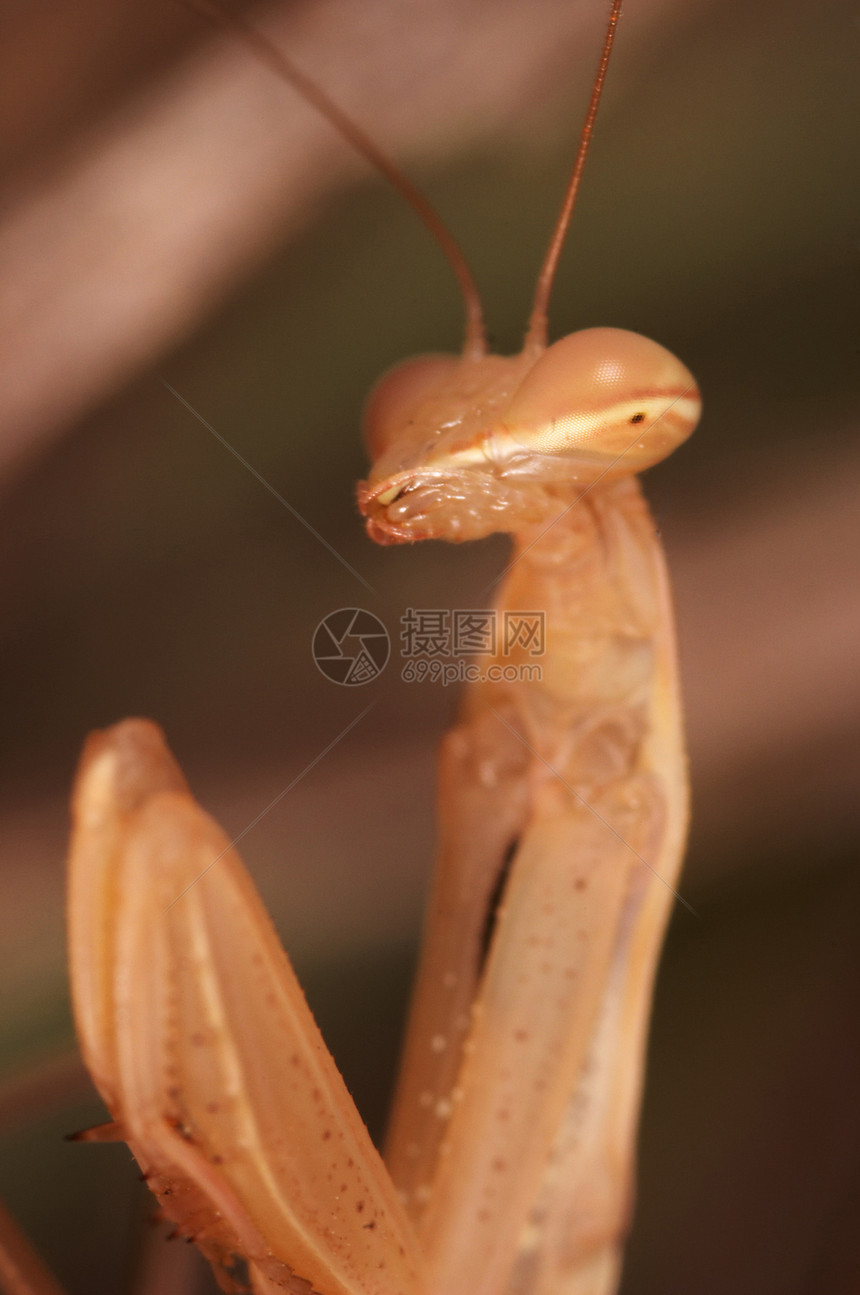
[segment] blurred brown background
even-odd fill
[[[398,684],[396,665],[368,689],[337,689],[315,671],[308,644],[319,618],[340,606],[367,606],[395,632],[404,607],[482,606],[505,545],[378,551],[362,536],[352,489],[365,467],[356,429],[365,391],[387,365],[416,350],[458,348],[460,312],[446,266],[409,211],[263,67],[176,2],[42,1],[2,17],[5,195],[0,222],[0,467],[0,633],[3,649],[0,898],[0,1191],[73,1293],[207,1291],[209,1279],[143,1222],[150,1211],[124,1149],[64,1145],[60,1135],[100,1117],[74,1055],[64,974],[63,871],[67,792],[83,734],[131,713],[161,722],[200,797],[231,833],[239,832],[373,700],[376,706],[245,838],[242,851],[272,908],[325,1032],[372,1130],[380,1131],[432,853],[433,751],[457,700],[440,687]],[[858,443],[860,16],[850,3],[629,0],[552,317],[554,334],[600,323],[636,329],[675,349],[701,381],[707,414],[694,439],[646,483],[674,570],[693,773],[694,826],[682,891],[699,916],[678,909],[661,971],[643,1134],[638,1208],[622,1295],[847,1295],[860,1289],[860,1169],[857,839],[860,447]],[[450,221],[475,265],[498,349],[515,350],[584,109],[607,8],[601,1],[330,0],[269,7],[259,21],[410,169]],[[162,376],[374,587],[371,594],[161,385]],[[164,1257],[194,1271],[152,1277]]]

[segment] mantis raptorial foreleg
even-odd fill
[[[129,721],[89,740],[75,792],[69,904],[72,986],[84,1058],[116,1122],[116,1135],[127,1139],[166,1215],[224,1272],[236,1254],[248,1261],[256,1291],[316,1289],[325,1294],[420,1295],[420,1257],[399,1200],[322,1040],[259,897],[228,839],[192,799],[155,726],[142,721]]]
[[[591,1251],[602,1264],[614,1263],[624,1227],[651,971],[678,863],[686,809],[672,637],[665,618],[665,575],[647,512],[631,483],[621,483],[594,500],[571,509],[543,534],[527,539],[501,598],[501,607],[552,608],[544,679],[524,685],[486,683],[474,690],[457,735],[462,748],[493,724],[506,757],[503,802],[521,822],[484,982],[478,992],[463,1067],[433,1056],[436,1037],[455,1049],[462,1041],[455,1010],[444,1014],[456,968],[444,965],[446,912],[437,902],[430,923],[388,1162],[438,1263],[451,1255],[440,1289],[493,1290],[516,1254],[514,1289],[548,1291],[569,1280]],[[458,806],[478,803],[482,776],[492,784],[497,773],[488,756],[459,770]],[[547,1013],[556,1006],[565,1025],[555,1043]],[[503,832],[496,831],[496,873],[503,868]],[[475,895],[474,902],[473,930],[487,918]],[[471,1179],[455,1155],[465,1147]],[[521,909],[522,896],[533,892],[531,911]],[[512,1219],[530,1219],[521,1236]],[[529,1204],[512,1205],[519,1187]],[[541,1111],[531,1108],[536,1084]]]
[[[440,756],[438,793],[440,844],[422,954],[421,971],[410,1015],[411,1021],[389,1133],[386,1162],[412,1216],[419,1217],[428,1198],[439,1146],[452,1110],[460,1067],[501,884],[526,822],[527,804],[524,774],[528,761],[524,746],[490,714],[457,726],[444,740]]]

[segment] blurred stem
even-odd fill
[[[41,1260],[9,1212],[0,1203],[0,1291],[5,1295],[65,1295],[64,1290]]]

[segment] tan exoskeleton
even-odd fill
[[[686,826],[686,786],[669,594],[659,541],[633,472],[663,457],[693,429],[700,405],[692,378],[679,362],[644,337],[596,328],[507,361],[494,357],[449,362],[436,389],[413,406],[410,391],[396,411],[403,435],[393,437],[359,497],[371,534],[387,543],[426,537],[460,539],[510,529],[516,548],[497,604],[503,616],[539,609],[546,615],[546,644],[540,679],[511,677],[531,660],[529,644],[498,647],[499,681],[474,684],[443,748],[440,781],[441,853],[387,1160],[417,1224],[436,1291],[462,1295],[612,1290],[626,1218],[646,1021],[655,964],[680,862]],[[392,378],[422,380],[431,360],[412,362]],[[381,433],[395,422],[383,387],[369,410],[384,409]],[[572,1287],[570,1273],[586,1261],[596,1274]],[[493,934],[483,959],[487,920],[500,897]]]
[[[466,695],[459,723],[444,742],[440,777],[440,856],[385,1165],[374,1148],[313,1021],[260,899],[228,839],[195,803],[156,726],[134,719],[89,740],[76,787],[70,882],[70,948],[75,1015],[85,1060],[114,1120],[92,1137],[127,1139],[166,1215],[211,1258],[224,1289],[237,1289],[239,1259],[256,1294],[279,1290],[326,1295],[609,1295],[616,1289],[631,1198],[633,1151],[653,976],[683,851],[687,798],[671,611],[662,551],[634,474],[665,457],[690,434],[700,414],[696,383],[681,362],[644,337],[612,329],[588,329],[546,347],[546,304],[589,140],[620,6],[617,0],[565,205],[541,275],[524,351],[511,359],[487,355],[478,299],[456,247],[452,258],[467,297],[465,354],[412,359],[381,380],[368,405],[365,428],[375,464],[358,494],[370,536],[383,544],[512,533],[515,548],[498,601],[500,614],[543,613],[546,639],[537,677],[529,641],[500,644],[491,670]],[[291,67],[266,46],[268,59],[295,83]]]

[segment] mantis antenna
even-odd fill
[[[588,152],[623,0],[613,0],[601,57],[582,131],[575,161],[570,176],[562,205],[538,279],[524,346],[526,350],[542,351],[547,345],[548,306],[562,249],[568,231]]]
[[[398,191],[424,223],[445,256],[457,280],[464,305],[466,320],[463,356],[480,360],[488,351],[481,298],[473,274],[459,243],[428,199],[385,152],[322,89],[243,16],[218,0],[186,0],[189,6],[236,31],[277,76],[288,84],[308,103]],[[585,165],[623,0],[613,0],[601,57],[579,143],[563,202],[538,279],[523,350],[541,352],[547,345],[549,301]]]
[[[335,130],[375,168],[409,204],[428,229],[445,256],[457,280],[463,300],[466,319],[464,353],[465,357],[478,359],[488,353],[481,298],[474,277],[463,252],[454,236],[428,199],[409,179],[389,156],[310,78],[304,73],[276,46],[241,15],[218,0],[185,0],[190,6],[212,20],[221,22],[237,32],[260,58],[333,126]]]

